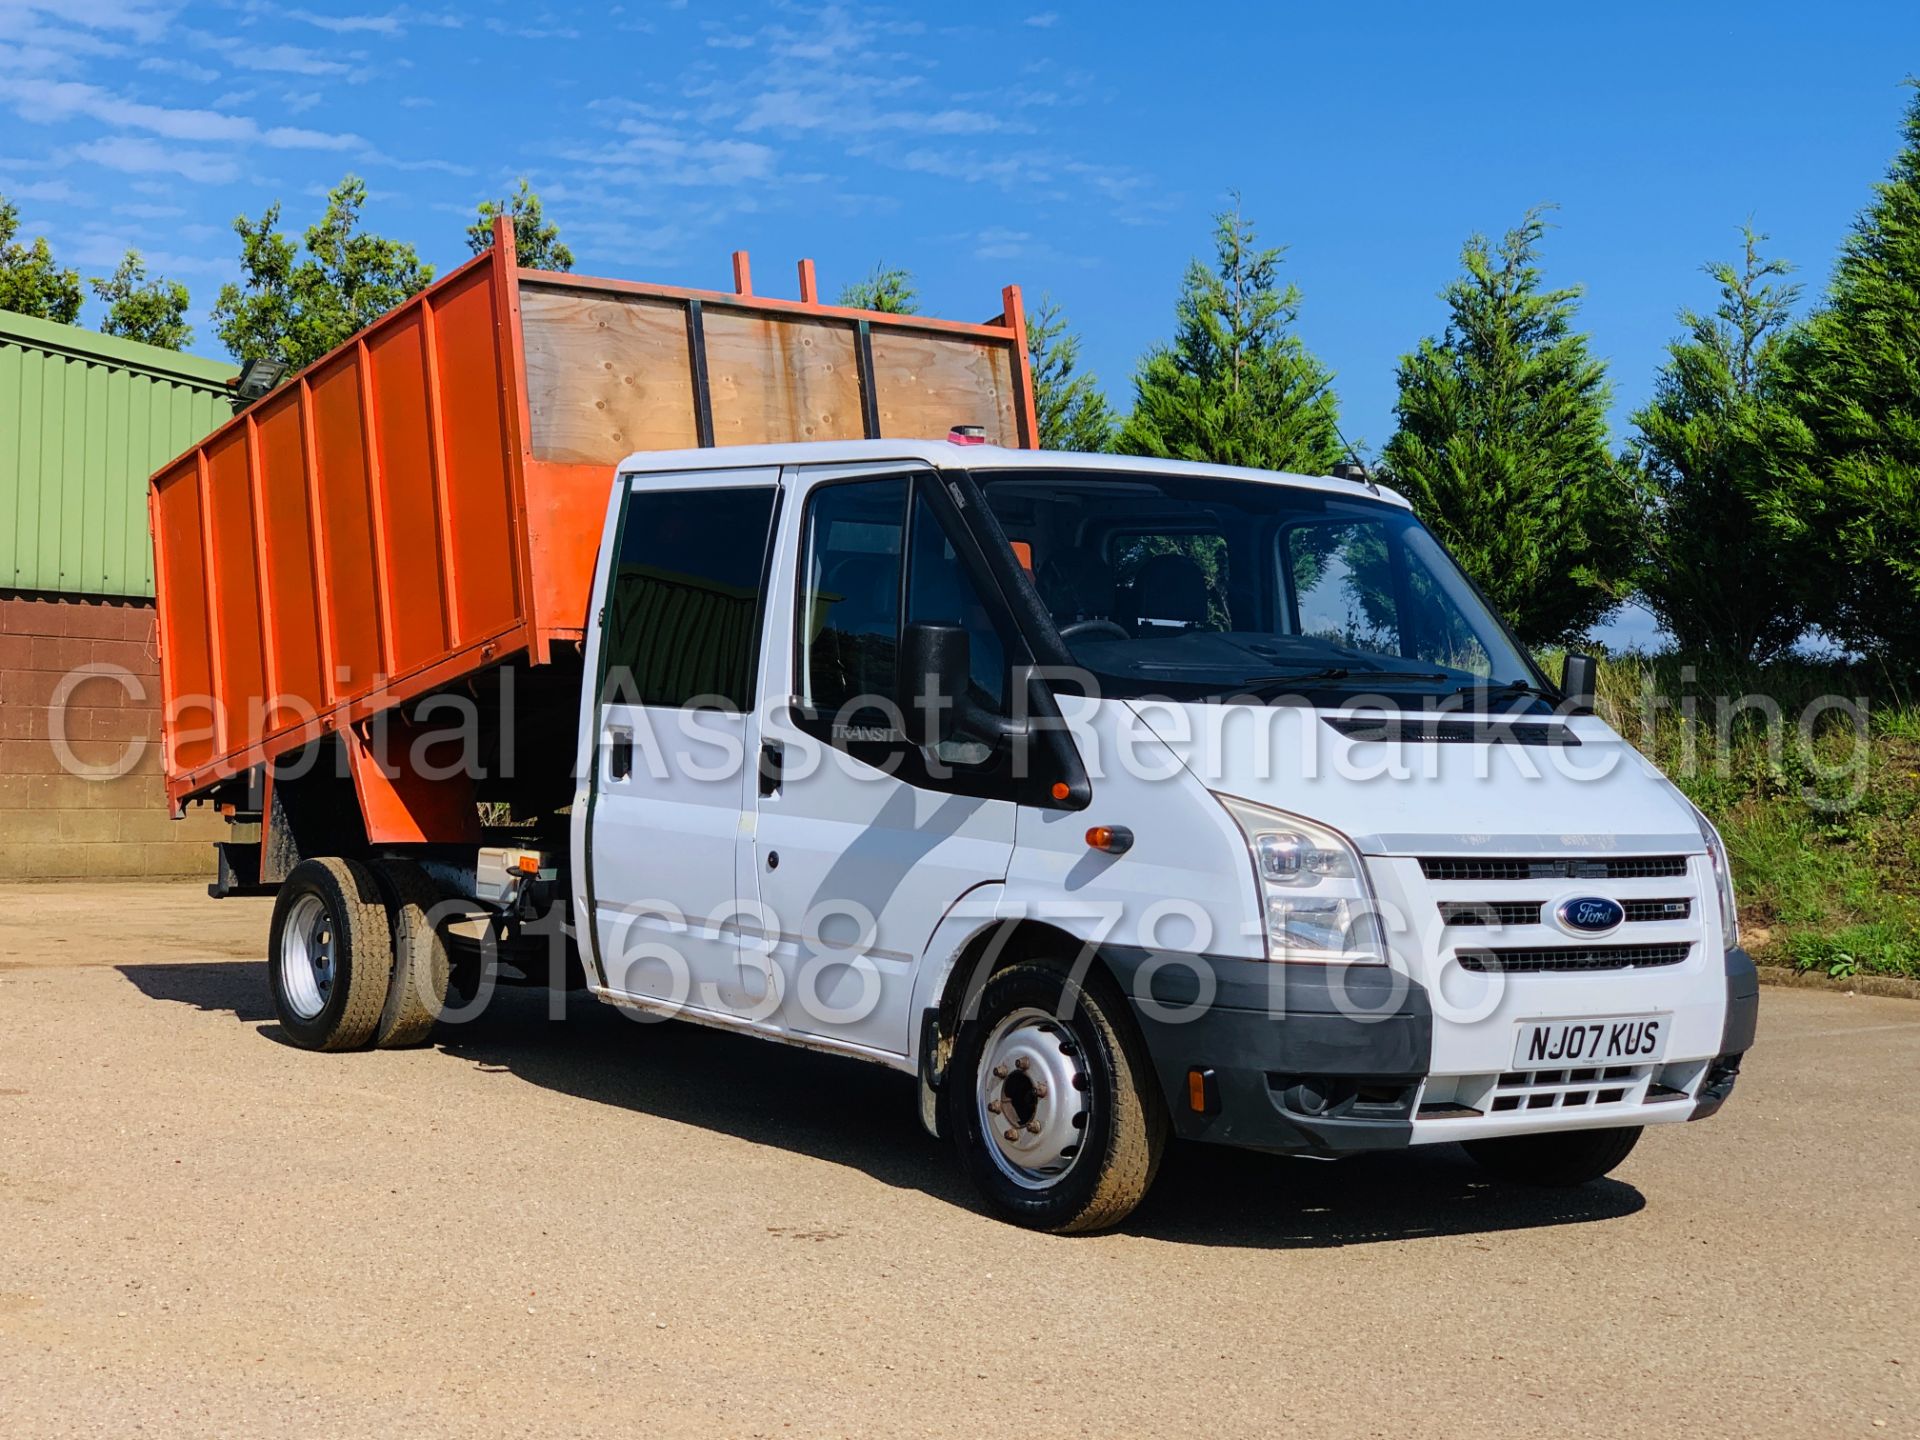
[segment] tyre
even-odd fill
[[[301,861],[278,890],[270,928],[268,961],[273,1003],[280,1024],[294,1043],[305,1049],[335,1051],[362,1048],[375,1036],[394,965],[387,910],[372,871],[359,861],[330,857]]]
[[[408,860],[388,859],[375,862],[371,868],[387,905],[393,961],[391,978],[373,1040],[379,1048],[403,1048],[425,1043],[446,1005],[451,965],[445,941],[431,919],[434,909],[442,900],[440,892],[421,867]]]
[[[1626,1159],[1642,1134],[1642,1126],[1629,1127],[1514,1136],[1462,1142],[1467,1153],[1490,1173],[1505,1181],[1548,1187],[1574,1187],[1604,1177]]]
[[[947,1127],[970,1177],[988,1204],[1001,1217],[1028,1227],[1060,1233],[1096,1231],[1118,1224],[1137,1207],[1154,1178],[1167,1140],[1168,1120],[1148,1060],[1123,1000],[1101,976],[1076,985],[1060,967],[1023,963],[992,976],[981,993],[977,1014],[960,1027],[943,1083]]]

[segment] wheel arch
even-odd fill
[[[994,974],[1018,964],[1041,959],[1063,961],[1078,974],[1099,973],[1118,988],[1119,977],[1097,941],[1074,933],[1058,924],[1029,916],[995,913],[983,916],[971,905],[963,916],[957,903],[933,933],[915,988],[908,1058],[922,1079],[923,1091],[937,1088],[947,1053],[971,1002]],[[972,902],[983,886],[963,897]]]

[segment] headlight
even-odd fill
[[[1227,796],[1217,796],[1245,834],[1259,882],[1269,960],[1291,962],[1383,964],[1386,957],[1384,937],[1359,854],[1345,838],[1328,828],[1289,814]]]
[[[1739,932],[1736,901],[1725,847],[1717,830],[1698,807],[1690,805],[1708,852],[1715,881],[1725,948],[1731,949],[1739,943]]]

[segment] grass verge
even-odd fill
[[[1602,661],[1599,684],[1600,713],[1674,781],[1720,828],[1731,857],[1745,945],[1758,961],[1841,977],[1869,973],[1920,978],[1920,708],[1911,692],[1864,667],[1789,661],[1762,666],[1704,664],[1676,656],[1628,656]]]

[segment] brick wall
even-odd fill
[[[192,809],[182,822],[169,820],[162,788],[158,739],[160,706],[152,602],[0,592],[0,880],[156,876],[212,878],[211,842],[227,829],[206,807]],[[118,766],[133,745],[144,741],[136,763],[116,779],[90,779],[63,764],[49,710],[64,677],[87,663],[117,665],[131,674],[136,695],[117,679],[94,675],[71,687],[61,713],[70,758],[84,767]]]

